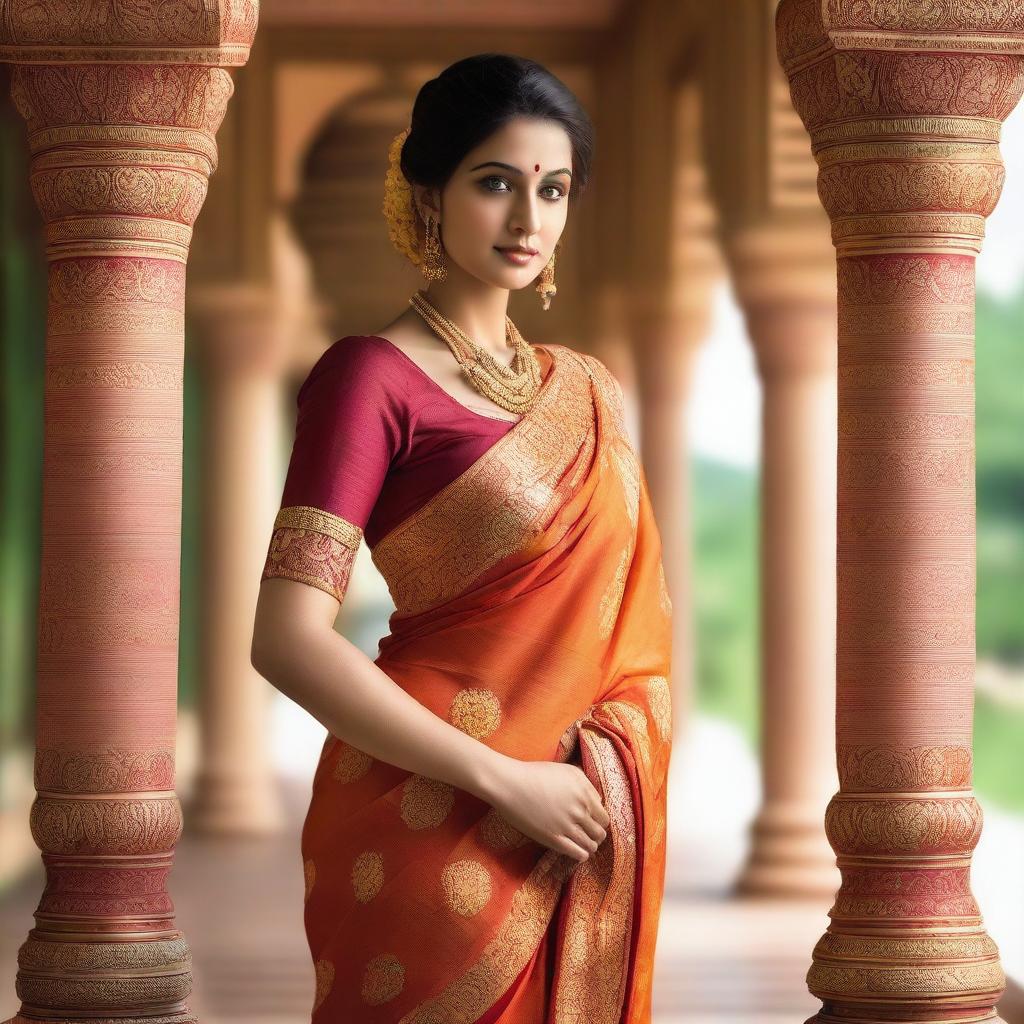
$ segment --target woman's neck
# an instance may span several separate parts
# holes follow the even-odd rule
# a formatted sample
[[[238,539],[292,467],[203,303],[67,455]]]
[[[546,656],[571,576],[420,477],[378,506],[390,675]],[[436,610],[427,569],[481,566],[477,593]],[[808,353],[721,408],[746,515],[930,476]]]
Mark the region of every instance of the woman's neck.
[[[423,289],[429,302],[442,314],[465,332],[472,341],[502,361],[508,361],[508,347],[505,328],[509,291],[484,285],[478,281],[478,288],[467,288],[463,282],[456,283],[450,279],[439,282],[430,282],[428,287]]]

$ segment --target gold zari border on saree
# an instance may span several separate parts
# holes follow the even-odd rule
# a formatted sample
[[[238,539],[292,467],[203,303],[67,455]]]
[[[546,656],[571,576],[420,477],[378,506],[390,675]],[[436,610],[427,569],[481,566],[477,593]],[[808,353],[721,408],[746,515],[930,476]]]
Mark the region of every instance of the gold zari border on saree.
[[[547,849],[523,884],[515,893],[509,913],[476,962],[464,973],[449,984],[439,995],[424,1002],[402,1017],[398,1024],[473,1024],[509,989],[536,951],[555,911],[566,879],[577,864],[570,857]]]
[[[582,863],[569,882],[566,896],[568,904],[554,1003],[553,1024],[573,1024],[582,1020],[590,1024],[618,1024],[623,1009],[633,922],[637,856],[637,833],[630,781],[612,739],[592,726],[584,725],[578,731],[579,743],[585,747],[599,780],[599,788],[610,817],[608,835],[592,856]]]
[[[592,378],[581,355],[562,345],[545,346],[553,362],[534,407],[463,473],[440,490],[417,511],[387,534],[371,551],[372,560],[388,584],[395,606],[403,614],[414,614],[437,606],[462,594],[473,580],[541,532],[572,490],[567,474],[588,450],[587,443],[595,428]]]
[[[596,777],[592,780],[601,791],[611,819],[608,836],[591,858],[581,864],[558,852],[547,849],[513,898],[510,912],[477,961],[435,997],[430,998],[402,1017],[398,1024],[473,1024],[506,993],[534,954],[563,898],[569,899],[552,1024],[617,1024],[624,1006],[635,905],[637,850],[637,813],[632,804],[632,789],[623,760],[610,737],[599,727],[580,718],[564,731],[555,760],[568,761],[577,745],[584,745]]]

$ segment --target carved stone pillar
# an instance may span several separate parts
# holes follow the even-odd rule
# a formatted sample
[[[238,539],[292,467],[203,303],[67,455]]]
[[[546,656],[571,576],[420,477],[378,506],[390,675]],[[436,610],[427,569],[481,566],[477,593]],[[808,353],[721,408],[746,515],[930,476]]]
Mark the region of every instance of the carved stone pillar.
[[[202,414],[201,618],[200,633],[200,764],[186,818],[189,828],[208,833],[241,834],[274,832],[283,825],[281,800],[270,759],[269,710],[273,689],[250,665],[252,626],[265,547],[280,497],[280,457],[283,432],[282,387],[290,350],[282,308],[269,288],[240,285],[202,286],[188,296],[189,323],[196,328],[195,344],[189,350],[201,369]]]
[[[672,99],[673,159],[668,218],[671,234],[667,243],[668,272],[661,300],[635,310],[633,329],[642,452],[653,504],[661,532],[667,588],[673,604],[673,654],[672,658],[673,730],[679,740],[693,722],[697,687],[697,638],[693,592],[693,508],[688,415],[697,355],[710,330],[714,290],[723,272],[716,234],[716,217],[708,194],[701,136],[702,106],[698,84],[690,77],[675,89]],[[658,274],[651,274],[654,285],[661,283]],[[642,300],[643,288],[636,289]]]
[[[692,509],[687,414],[696,355],[709,330],[714,286],[721,273],[712,208],[708,198],[701,142],[701,95],[694,79],[675,63],[688,25],[679,24],[681,5],[640,4],[630,58],[633,146],[626,147],[629,164],[620,171],[633,207],[621,202],[622,184],[614,192],[606,185],[602,255],[627,261],[621,272],[627,285],[624,312],[632,356],[640,450],[661,537],[666,583],[672,609],[672,666],[670,675],[674,738],[681,741],[691,724],[696,701],[696,635],[693,602]],[[630,249],[622,245],[622,238],[630,239]]]
[[[826,828],[844,875],[828,931],[816,948],[808,986],[824,1002],[818,1021],[992,1021],[1004,981],[996,948],[986,933],[968,881],[970,860],[983,819],[971,791],[975,559],[974,426],[974,266],[987,216],[995,206],[1004,179],[998,144],[1001,122],[1018,102],[1024,82],[1024,14],[1008,0],[973,5],[944,0],[917,4],[872,0],[782,0],[777,23],[779,50],[819,165],[819,193],[831,219],[838,253],[839,369],[837,735],[840,789],[827,811]]]
[[[743,309],[763,388],[760,521],[762,805],[753,825],[750,854],[737,886],[743,894],[763,896],[832,896],[840,881],[822,825],[822,815],[835,788],[834,739],[835,608],[836,348],[835,260],[822,218],[788,216],[773,224],[732,234],[728,242],[737,299]]]
[[[0,59],[12,63],[12,97],[28,124],[32,187],[44,220],[49,263],[42,544],[38,649],[36,789],[30,824],[48,873],[33,929],[20,951],[16,987],[25,1021],[189,1021],[190,963],[187,945],[176,924],[166,884],[182,822],[174,782],[181,491],[182,351],[185,268],[191,231],[216,162],[215,136],[233,87],[224,65],[244,64],[256,25],[256,3],[221,1],[195,12],[168,2],[144,17],[112,4],[66,5],[10,0],[0,21]]]
[[[835,784],[833,744],[835,705],[835,413],[836,345],[835,264],[827,222],[815,193],[816,168],[805,133],[790,100],[787,83],[770,45],[776,0],[745,0],[708,9],[708,53],[705,61],[706,145],[710,167],[709,184],[717,200],[723,247],[757,361],[763,391],[760,526],[760,672],[762,804],[753,826],[749,857],[737,886],[742,893],[761,896],[831,896],[840,880],[820,822]]]
[[[674,740],[681,741],[691,724],[695,703],[695,631],[693,621],[693,601],[692,510],[690,460],[686,419],[696,354],[707,333],[707,310],[693,309],[693,317],[645,316],[641,310],[634,314],[631,331],[640,440],[644,469],[661,536],[666,588],[672,607],[673,651],[671,672]]]

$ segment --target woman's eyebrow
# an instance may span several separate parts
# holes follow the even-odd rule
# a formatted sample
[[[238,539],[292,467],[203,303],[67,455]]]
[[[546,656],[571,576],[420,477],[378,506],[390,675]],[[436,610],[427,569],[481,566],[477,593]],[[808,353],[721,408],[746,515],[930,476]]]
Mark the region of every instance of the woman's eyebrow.
[[[470,168],[470,172],[489,166],[500,167],[518,175],[522,175],[522,171],[512,165],[496,161],[490,161],[482,163]],[[571,171],[567,168],[560,168],[547,172],[546,176],[561,174],[565,174],[571,177]]]

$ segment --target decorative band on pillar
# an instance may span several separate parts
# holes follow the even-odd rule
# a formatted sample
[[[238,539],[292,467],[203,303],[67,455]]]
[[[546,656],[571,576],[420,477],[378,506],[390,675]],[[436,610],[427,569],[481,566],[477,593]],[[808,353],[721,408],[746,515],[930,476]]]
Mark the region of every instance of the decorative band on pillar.
[[[974,386],[974,262],[1004,181],[998,146],[1001,125],[1024,89],[1024,16],[1011,0],[974,4],[945,0],[920,5],[889,0],[781,0],[776,22],[779,53],[819,166],[819,195],[831,219],[838,257],[839,343],[837,735],[840,788],[825,814],[827,831],[844,878],[808,977],[809,989],[824,1002],[817,1021],[991,1021],[1005,982],[995,945],[985,932],[969,883],[970,858],[980,834],[983,815],[971,792],[975,601]]]

